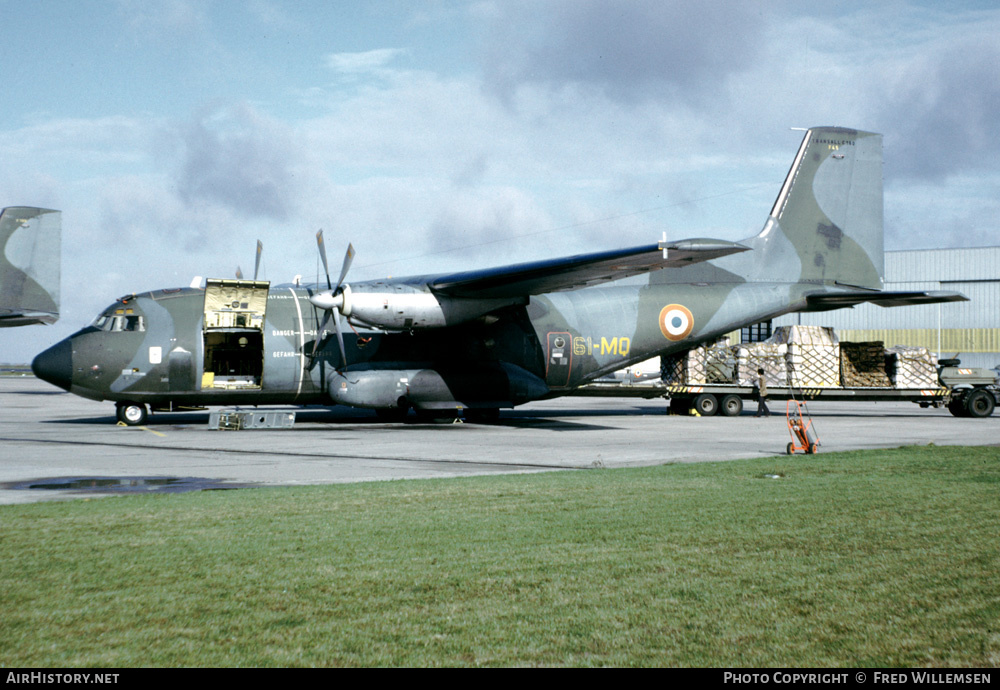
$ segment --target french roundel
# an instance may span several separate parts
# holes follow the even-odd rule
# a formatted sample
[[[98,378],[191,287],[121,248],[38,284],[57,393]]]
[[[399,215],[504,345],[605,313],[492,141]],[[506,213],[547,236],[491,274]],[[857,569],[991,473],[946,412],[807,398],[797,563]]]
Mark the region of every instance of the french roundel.
[[[659,322],[660,330],[666,338],[672,341],[678,341],[683,339],[689,335],[693,329],[694,323],[693,317],[691,311],[682,305],[676,304],[671,304],[664,307],[661,311],[659,317]]]

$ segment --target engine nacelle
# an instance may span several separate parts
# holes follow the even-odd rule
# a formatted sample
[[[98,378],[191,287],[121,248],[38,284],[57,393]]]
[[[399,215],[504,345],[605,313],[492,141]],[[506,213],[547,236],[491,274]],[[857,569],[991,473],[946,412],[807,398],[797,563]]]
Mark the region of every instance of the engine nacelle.
[[[439,371],[435,369],[391,369],[330,372],[327,379],[329,393],[334,403],[357,407],[374,408],[394,408],[409,406],[419,409],[433,409],[471,407],[507,408],[545,396],[549,389],[541,379],[518,366],[502,362],[475,367],[460,367],[452,371]]]
[[[401,331],[452,326],[475,319],[501,307],[525,303],[526,299],[522,297],[498,299],[481,299],[455,298],[441,295],[410,285],[392,285],[380,283],[343,286],[343,306],[340,312],[352,321],[360,324],[387,330]]]

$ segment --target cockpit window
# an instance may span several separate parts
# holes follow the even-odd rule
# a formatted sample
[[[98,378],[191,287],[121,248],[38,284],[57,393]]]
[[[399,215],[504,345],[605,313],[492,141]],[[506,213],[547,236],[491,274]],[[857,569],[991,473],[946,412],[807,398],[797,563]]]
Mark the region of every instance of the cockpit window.
[[[144,317],[141,315],[126,315],[124,319],[124,330],[129,331],[145,331]]]
[[[145,320],[142,314],[135,313],[135,309],[129,309],[113,308],[98,316],[93,325],[94,327],[107,332],[121,332],[130,331],[145,332]]]

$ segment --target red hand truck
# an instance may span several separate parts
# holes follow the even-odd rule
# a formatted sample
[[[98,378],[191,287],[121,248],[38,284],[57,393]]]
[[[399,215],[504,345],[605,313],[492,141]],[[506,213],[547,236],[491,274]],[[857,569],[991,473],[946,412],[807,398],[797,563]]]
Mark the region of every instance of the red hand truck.
[[[797,452],[803,452],[807,454],[814,454],[818,452],[819,440],[812,426],[812,421],[805,404],[793,399],[786,402],[786,418],[792,441],[787,444],[786,451],[789,456]]]

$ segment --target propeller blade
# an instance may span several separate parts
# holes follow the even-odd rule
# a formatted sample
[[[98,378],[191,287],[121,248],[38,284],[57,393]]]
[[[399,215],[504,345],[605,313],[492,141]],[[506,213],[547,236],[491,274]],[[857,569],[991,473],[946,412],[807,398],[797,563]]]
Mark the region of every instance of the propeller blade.
[[[242,280],[243,276],[242,271],[239,265],[238,264],[236,271],[236,276],[237,280]]]
[[[349,243],[349,245],[345,254],[343,265],[337,285],[338,289],[341,286],[353,261],[355,255],[355,251],[352,244]]]
[[[334,324],[341,356],[341,369],[346,368],[347,364],[346,352],[344,342],[343,335],[340,326],[340,317],[339,314],[334,317]]]
[[[256,259],[255,264],[254,281],[257,281],[259,270],[262,252],[262,243],[259,239],[257,242]]]
[[[319,250],[327,280],[328,289],[332,290],[333,288],[330,279],[328,266],[327,255],[323,238],[323,232],[321,228],[316,235]]]
[[[340,312],[344,307],[346,296],[342,287],[353,261],[356,252],[350,242],[345,254],[340,274],[335,289],[331,282],[322,229],[317,232],[316,239],[326,276],[328,289],[311,295],[309,301],[315,306],[326,311],[315,341],[311,357],[314,361],[324,340],[324,333],[331,319],[333,319],[340,353],[341,368],[345,368],[347,364],[346,350],[340,323]],[[334,309],[339,313],[334,315]]]
[[[320,345],[324,339],[324,333],[329,321],[332,316],[332,310],[327,310],[321,325],[317,332],[316,338],[314,342],[313,350],[311,355],[311,359],[314,360],[319,350]]]

